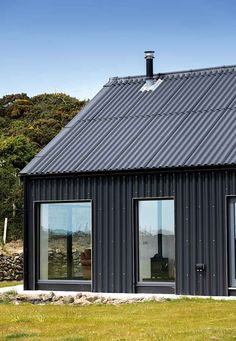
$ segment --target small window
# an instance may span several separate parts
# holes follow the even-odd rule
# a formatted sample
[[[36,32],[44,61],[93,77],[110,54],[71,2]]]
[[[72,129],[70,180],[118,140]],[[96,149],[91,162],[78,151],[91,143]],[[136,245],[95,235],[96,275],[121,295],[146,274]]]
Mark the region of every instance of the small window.
[[[175,281],[175,243],[174,220],[174,200],[138,200],[138,217],[139,251],[139,282]]]
[[[40,243],[39,280],[91,280],[92,256],[91,216],[91,202],[78,202],[76,203],[46,203],[40,204]]]

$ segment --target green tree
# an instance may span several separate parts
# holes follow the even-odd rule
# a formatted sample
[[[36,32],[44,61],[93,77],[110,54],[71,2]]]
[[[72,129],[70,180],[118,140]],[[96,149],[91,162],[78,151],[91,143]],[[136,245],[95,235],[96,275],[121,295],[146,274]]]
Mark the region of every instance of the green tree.
[[[4,138],[3,137],[0,141],[0,161],[3,163],[11,164],[16,170],[20,170],[21,169],[31,160],[38,150],[38,149],[34,143],[31,143],[28,137],[21,135],[17,135],[19,136],[11,136]]]
[[[7,216],[8,220],[8,239],[18,239],[22,238],[23,234],[23,189],[21,184],[17,173],[15,169],[12,165],[5,163],[0,163],[0,218],[0,231],[1,237],[3,234],[3,228],[4,220]]]
[[[18,176],[19,171],[65,126],[83,107],[87,102],[86,100],[82,101],[64,94],[43,94],[29,98],[25,93],[8,95],[0,98],[0,233],[2,233],[4,218],[8,216],[9,222],[9,234],[10,238],[21,238],[23,229],[23,217],[22,213],[23,201],[23,191]]]

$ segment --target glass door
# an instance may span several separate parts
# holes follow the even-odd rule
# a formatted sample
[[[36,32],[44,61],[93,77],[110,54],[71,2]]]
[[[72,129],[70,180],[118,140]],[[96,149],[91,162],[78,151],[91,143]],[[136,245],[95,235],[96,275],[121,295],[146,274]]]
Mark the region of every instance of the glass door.
[[[174,200],[170,199],[153,199],[151,200],[138,200],[138,246],[138,282],[141,283],[151,284],[153,282],[175,282],[175,242],[174,219]]]
[[[228,235],[229,255],[229,286],[232,287],[236,287],[236,198],[231,198],[229,202],[229,224]]]

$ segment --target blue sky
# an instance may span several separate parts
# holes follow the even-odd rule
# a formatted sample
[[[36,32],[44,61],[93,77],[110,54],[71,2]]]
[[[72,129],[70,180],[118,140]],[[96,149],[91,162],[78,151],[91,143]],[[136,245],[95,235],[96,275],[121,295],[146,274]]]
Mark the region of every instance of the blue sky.
[[[156,51],[154,71],[159,72],[232,64],[236,64],[236,1],[228,0],[221,1],[217,0],[174,0],[151,0],[147,1],[133,0],[28,0],[0,0],[0,96],[12,93],[25,92],[31,96],[42,93],[63,92],[81,99],[92,98],[108,79],[113,76],[121,76],[141,74],[145,74],[145,65],[143,51],[148,48]]]

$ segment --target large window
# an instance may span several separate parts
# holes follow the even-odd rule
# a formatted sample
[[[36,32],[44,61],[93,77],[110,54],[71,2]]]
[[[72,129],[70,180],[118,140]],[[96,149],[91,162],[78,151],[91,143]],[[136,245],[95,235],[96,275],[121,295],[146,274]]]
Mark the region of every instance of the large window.
[[[228,218],[229,226],[228,237],[229,257],[229,283],[230,287],[236,287],[236,197],[231,197],[229,200],[229,220]]]
[[[67,279],[86,280],[91,280],[92,243],[91,232],[91,202],[77,202],[75,203],[48,203],[40,204],[40,243],[39,276],[40,280],[63,280]]]
[[[175,281],[175,243],[174,220],[174,200],[169,200],[138,200],[138,218],[139,240],[139,282],[162,281]]]

